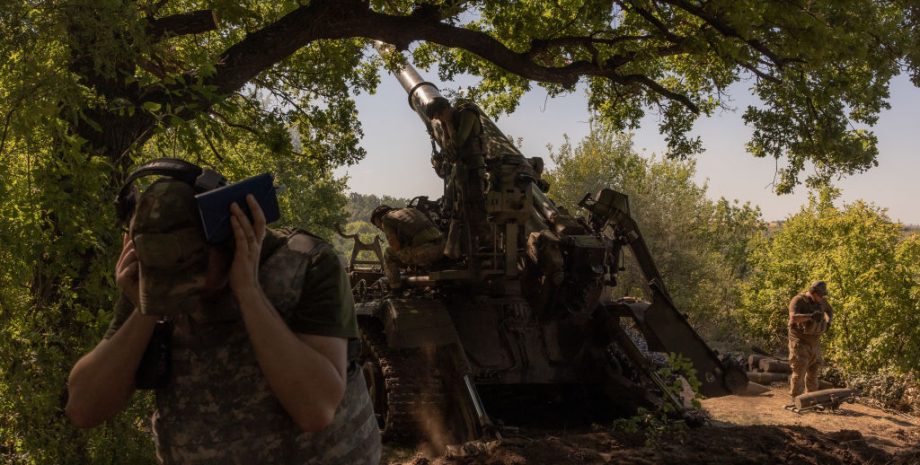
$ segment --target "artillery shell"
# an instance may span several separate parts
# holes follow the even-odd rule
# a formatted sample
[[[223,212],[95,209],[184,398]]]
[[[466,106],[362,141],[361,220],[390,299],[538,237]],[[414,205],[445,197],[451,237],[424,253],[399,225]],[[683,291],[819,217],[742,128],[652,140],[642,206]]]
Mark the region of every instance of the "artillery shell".
[[[770,373],[791,373],[791,367],[789,363],[781,361],[769,359],[763,359],[759,361],[759,367],[762,371]]]
[[[859,391],[854,389],[842,388],[837,389],[829,389],[811,392],[797,396],[794,401],[797,408],[801,409],[820,404],[834,404],[838,405],[843,401],[857,395]]]
[[[757,354],[751,354],[748,359],[748,365],[749,371],[759,371],[759,361],[765,359],[769,359],[769,357],[763,355]]]
[[[748,372],[747,375],[749,380],[761,384],[769,384],[775,382],[788,382],[788,374],[782,373],[770,373]]]

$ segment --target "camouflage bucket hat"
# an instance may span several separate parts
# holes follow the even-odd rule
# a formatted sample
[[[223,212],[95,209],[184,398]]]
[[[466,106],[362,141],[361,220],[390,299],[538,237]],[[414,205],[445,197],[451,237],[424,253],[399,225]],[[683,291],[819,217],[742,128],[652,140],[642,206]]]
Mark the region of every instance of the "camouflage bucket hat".
[[[209,249],[202,230],[192,187],[186,183],[169,178],[160,178],[147,188],[139,198],[130,229],[140,268],[140,312],[144,314],[168,316],[187,312],[196,306],[205,283],[209,258]]]
[[[809,288],[810,293],[819,295],[822,297],[826,297],[828,294],[826,285],[825,281],[814,281]]]

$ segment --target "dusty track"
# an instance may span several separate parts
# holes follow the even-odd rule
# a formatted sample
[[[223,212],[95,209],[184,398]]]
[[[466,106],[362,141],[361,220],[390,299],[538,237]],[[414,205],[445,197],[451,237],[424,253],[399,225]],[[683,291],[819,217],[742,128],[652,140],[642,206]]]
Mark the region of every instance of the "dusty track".
[[[424,465],[471,464],[506,465],[564,465],[630,463],[641,464],[682,463],[733,464],[800,464],[903,464],[920,465],[920,420],[893,412],[887,412],[859,404],[844,404],[838,413],[808,413],[801,415],[782,409],[789,401],[785,386],[776,386],[767,394],[754,397],[728,397],[704,400],[703,407],[711,419],[706,426],[650,439],[643,434],[629,434],[607,428],[595,429],[540,431],[522,430],[522,436],[488,443],[483,451],[467,456],[429,459],[412,451],[389,448],[384,464]]]
[[[754,397],[728,396],[722,398],[703,400],[703,406],[713,419],[712,424],[717,427],[764,425],[775,425],[805,427],[810,427],[824,433],[831,433],[843,430],[852,430],[860,433],[869,445],[891,453],[919,443],[917,433],[920,429],[920,420],[897,412],[885,411],[859,404],[843,404],[836,413],[807,413],[799,415],[783,409],[783,405],[792,403],[787,394],[788,386],[779,385],[766,394]],[[912,444],[909,436],[912,431],[914,435]]]

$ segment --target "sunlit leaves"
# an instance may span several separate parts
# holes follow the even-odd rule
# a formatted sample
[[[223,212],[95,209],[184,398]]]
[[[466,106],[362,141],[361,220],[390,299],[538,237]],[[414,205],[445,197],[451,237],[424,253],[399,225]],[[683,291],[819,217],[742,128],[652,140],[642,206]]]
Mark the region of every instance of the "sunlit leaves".
[[[579,80],[589,86],[589,106],[600,114],[597,120],[616,132],[636,127],[648,111],[660,116],[659,129],[668,141],[668,156],[683,157],[701,152],[704,143],[687,135],[696,117],[691,108],[706,116],[726,103],[722,100],[729,85],[748,78],[761,103],[748,109],[744,119],[755,131],[748,148],[755,156],[776,158],[781,172],[776,192],[788,193],[803,181],[802,174],[809,162],[818,173],[804,180],[814,188],[837,176],[857,174],[876,165],[877,139],[868,129],[888,105],[888,82],[902,68],[916,71],[917,29],[918,8],[909,2],[878,2],[859,0],[806,2],[754,2],[726,0],[702,2],[637,0],[616,2],[578,1],[553,2],[535,1],[520,2],[480,2],[456,17],[464,28],[488,33],[511,51],[523,53],[536,65],[559,69],[574,63],[592,63],[617,71],[614,77],[593,78],[587,71]],[[463,72],[483,77],[474,89],[465,89],[467,94],[481,99],[493,114],[515,109],[519,94],[533,84],[510,76],[506,66],[485,62],[469,52],[421,44],[413,56],[423,67],[437,60],[442,80]],[[573,90],[556,83],[547,83],[551,96]],[[412,4],[404,1],[396,11],[408,11]]]
[[[730,326],[736,297],[735,287],[749,270],[747,259],[751,243],[761,231],[762,220],[758,208],[722,200],[715,202],[707,198],[706,187],[697,185],[694,180],[695,166],[694,162],[642,157],[634,152],[630,137],[612,134],[596,126],[587,137],[574,146],[568,142],[550,155],[557,166],[546,175],[551,185],[548,196],[574,213],[578,211],[577,203],[586,194],[608,187],[629,195],[631,214],[635,218],[669,290],[682,311],[688,312],[697,328],[725,342],[737,339],[737,334],[717,334],[719,330]],[[625,262],[626,271],[619,274],[617,287],[613,291],[614,297],[645,295],[645,279],[630,256]]]
[[[751,258],[756,269],[743,296],[750,330],[753,334],[772,339],[779,348],[785,345],[789,300],[798,293],[803,292],[811,281],[819,279],[828,282],[828,301],[834,308],[834,321],[831,331],[823,337],[824,356],[848,369],[867,370],[890,369],[904,372],[920,363],[920,350],[915,342],[920,336],[920,315],[917,311],[920,300],[920,276],[917,271],[920,252],[916,235],[902,239],[901,225],[890,221],[882,208],[859,201],[839,207],[832,204],[838,194],[825,189],[798,213],[787,220],[779,231],[757,249]]]

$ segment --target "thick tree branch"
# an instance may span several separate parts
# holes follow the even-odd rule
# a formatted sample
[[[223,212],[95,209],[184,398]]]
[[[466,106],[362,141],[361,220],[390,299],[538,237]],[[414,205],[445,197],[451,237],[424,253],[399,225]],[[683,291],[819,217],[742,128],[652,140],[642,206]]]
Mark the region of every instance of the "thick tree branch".
[[[610,38],[598,38],[594,36],[566,36],[548,39],[532,39],[530,49],[527,53],[532,57],[536,57],[554,47],[578,46],[585,47],[589,47],[595,45],[607,45],[609,46],[618,45],[625,42],[639,42],[652,38],[648,35],[635,36],[637,35],[626,35]]]
[[[166,35],[178,36],[192,34],[202,33],[218,29],[218,24],[216,13],[212,10],[200,10],[191,12],[173,15],[157,19],[148,19],[150,22],[148,29],[148,33],[152,42],[156,42]]]
[[[217,93],[227,95],[238,91],[259,74],[294,54],[297,50],[317,40],[354,38],[359,37],[378,40],[395,45],[399,49],[406,49],[411,42],[426,41],[447,47],[464,49],[504,69],[527,79],[573,87],[584,76],[602,77],[618,83],[637,84],[668,99],[679,102],[697,115],[700,109],[686,96],[666,88],[648,77],[632,74],[624,75],[619,68],[637,58],[634,51],[613,56],[602,62],[579,60],[557,67],[540,65],[534,61],[533,51],[515,52],[488,34],[442,23],[437,15],[416,12],[407,16],[390,15],[371,11],[367,3],[355,0],[314,0],[308,5],[297,9],[264,28],[249,35],[222,54],[215,66],[216,72],[205,80],[206,85],[215,86]],[[207,109],[211,104],[196,95],[185,92],[180,97],[159,85],[146,89],[138,100],[171,103],[174,107],[194,103],[198,109]],[[640,36],[625,36],[609,39],[565,37],[544,41],[544,46],[571,43],[585,45],[593,43],[612,45],[627,40],[638,40]],[[674,46],[663,47],[656,52],[661,57],[683,52],[680,37],[673,36]],[[180,117],[191,118],[195,114],[190,110]],[[192,73],[187,73],[189,78],[196,78]]]
[[[615,78],[618,67],[633,60],[632,54],[617,55],[600,64],[586,61],[576,61],[561,67],[542,66],[534,62],[530,52],[519,53],[513,51],[488,34],[446,24],[425,15],[394,16],[370,11],[365,3],[349,1],[314,0],[310,5],[294,11],[267,27],[252,34],[226,51],[221,57],[215,74],[208,83],[217,86],[218,92],[227,93],[236,91],[262,71],[290,56],[300,48],[316,40],[361,37],[383,41],[404,50],[413,41],[425,41],[449,47],[465,49],[511,72],[532,80],[557,83],[572,87],[582,75]],[[661,53],[672,54],[678,50],[666,47]],[[604,43],[604,39],[584,38]],[[620,39],[609,39],[613,44]]]

